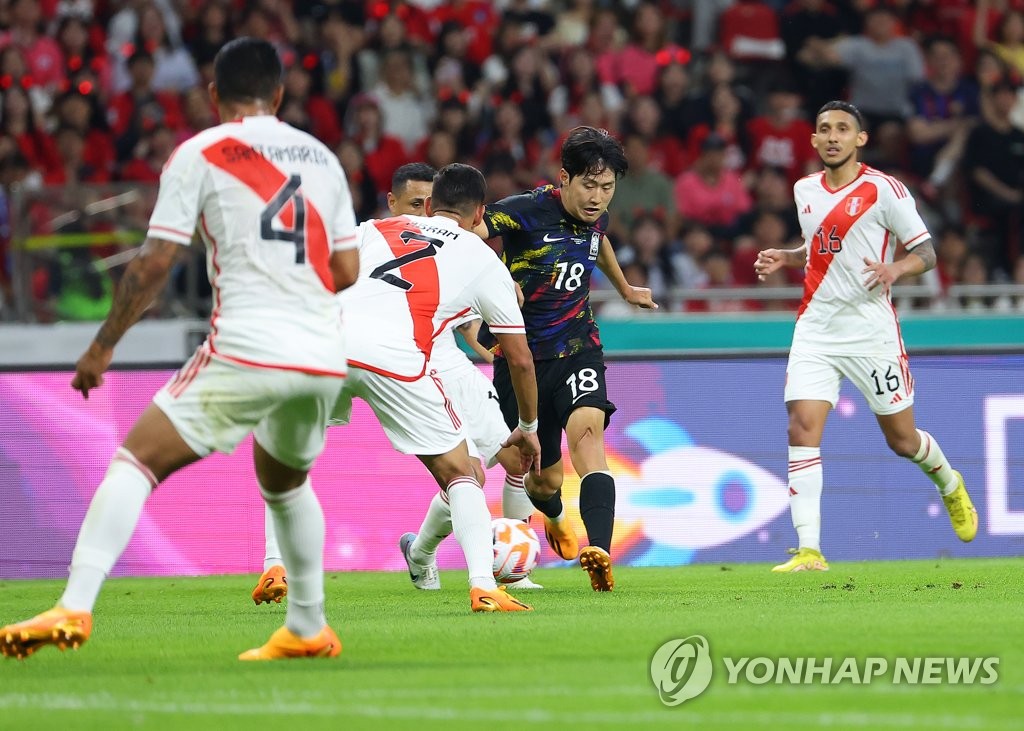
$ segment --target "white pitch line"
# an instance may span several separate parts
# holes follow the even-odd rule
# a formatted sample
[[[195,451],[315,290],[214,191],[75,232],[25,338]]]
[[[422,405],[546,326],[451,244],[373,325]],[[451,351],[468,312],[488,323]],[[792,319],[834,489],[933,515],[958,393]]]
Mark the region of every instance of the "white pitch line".
[[[259,703],[180,700],[128,700],[105,693],[84,695],[38,693],[34,694],[0,694],[0,710],[11,710],[138,713],[176,715],[251,716],[255,713],[299,717],[326,717],[349,716],[387,720],[421,720],[489,723],[508,721],[509,711],[501,709],[449,709],[432,706],[409,706],[354,704],[303,700],[289,701],[262,699]],[[679,709],[657,708],[651,711],[619,712],[584,711],[579,713],[518,708],[515,713],[517,721],[549,724],[598,725],[629,728],[635,726],[691,726],[722,725],[749,728],[757,726],[811,728],[886,728],[915,729],[919,728],[994,731],[1020,729],[1019,720],[1000,720],[973,715],[849,712],[699,711],[699,702]]]

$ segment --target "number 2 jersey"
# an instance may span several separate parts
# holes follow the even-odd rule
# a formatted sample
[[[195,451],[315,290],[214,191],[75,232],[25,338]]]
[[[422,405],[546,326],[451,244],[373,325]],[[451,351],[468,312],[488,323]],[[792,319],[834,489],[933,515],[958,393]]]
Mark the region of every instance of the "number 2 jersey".
[[[207,267],[213,293],[210,333],[206,345],[212,354],[243,365],[278,368],[336,375],[346,371],[340,312],[329,264],[331,251],[356,247],[356,223],[346,178],[335,155],[313,137],[269,116],[249,116],[208,129],[182,143],[165,165],[147,236],[188,246],[197,225],[207,250]]]
[[[525,301],[522,309],[528,342],[535,360],[545,360],[570,356],[582,351],[601,347],[598,329],[589,300],[591,276],[597,260],[608,219],[607,212],[593,225],[578,220],[568,214],[562,205],[559,190],[549,185],[524,194],[509,197],[487,206],[484,217],[489,237],[502,236],[504,245],[503,258],[514,280],[522,289]]]
[[[808,250],[803,297],[798,312],[793,341],[794,349],[845,355],[866,355],[903,353],[904,349],[897,315],[891,300],[881,286],[869,291],[864,283],[869,277],[864,259],[891,264],[898,243],[909,251],[931,238],[906,187],[896,179],[862,164],[856,179],[838,190],[829,189],[823,172],[802,178],[793,187],[802,234]]]
[[[525,333],[512,279],[497,256],[478,236],[459,227],[454,220],[444,217],[399,216],[388,219],[369,221],[359,227],[360,276],[356,284],[339,295],[345,311],[346,344],[350,365],[404,381],[416,380],[424,374],[436,339],[471,313],[478,313],[494,333]]]

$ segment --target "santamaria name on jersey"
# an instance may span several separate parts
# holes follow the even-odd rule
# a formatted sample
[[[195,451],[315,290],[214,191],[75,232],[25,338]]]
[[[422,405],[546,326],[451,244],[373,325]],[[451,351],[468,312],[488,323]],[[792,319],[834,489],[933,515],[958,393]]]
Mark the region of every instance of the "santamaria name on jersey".
[[[260,144],[247,145],[231,144],[225,144],[220,148],[228,163],[232,163],[262,158],[271,162],[308,163],[324,166],[328,164],[329,157],[325,150],[306,145],[277,146]]]

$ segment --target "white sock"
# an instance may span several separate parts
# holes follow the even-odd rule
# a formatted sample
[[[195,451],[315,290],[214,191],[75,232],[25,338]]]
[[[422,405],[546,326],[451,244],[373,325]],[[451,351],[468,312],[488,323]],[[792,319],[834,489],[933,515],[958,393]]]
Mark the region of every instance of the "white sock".
[[[285,567],[288,573],[288,599],[285,626],[296,635],[308,638],[317,635],[325,625],[323,559],[325,539],[325,522],[322,510],[308,477],[306,482],[296,488],[283,493],[269,493],[261,485],[261,492],[273,517],[274,528],[279,539]]]
[[[483,491],[478,482],[472,476],[461,476],[449,483],[446,490],[451,511],[451,518],[454,534],[465,555],[471,587],[493,590],[497,588],[493,575],[493,540],[491,526],[491,518]]]
[[[503,487],[502,498],[502,511],[504,517],[525,521],[528,521],[534,511],[534,507],[525,491],[524,480],[523,476],[506,474]]]
[[[440,490],[432,499],[416,538],[410,547],[410,556],[414,562],[423,565],[429,564],[433,559],[437,549],[442,540],[452,533],[452,510]]]
[[[58,605],[68,609],[91,612],[105,579],[128,544],[140,517],[145,503],[157,483],[151,471],[143,465],[127,450],[119,447],[106,474],[93,497],[80,530],[72,558],[69,579]]]
[[[823,473],[820,456],[820,448],[790,446],[788,450],[789,455],[788,474],[791,514],[793,524],[798,534],[800,548],[808,548],[820,551],[820,503],[823,481]]]
[[[264,572],[275,566],[283,566],[284,562],[277,539],[276,531],[274,525],[273,515],[268,505],[265,502],[265,555],[263,565]]]
[[[957,477],[937,442],[930,434],[922,430],[916,430],[921,439],[921,445],[913,460],[925,474],[936,486],[941,496],[946,496],[953,492],[959,484]]]

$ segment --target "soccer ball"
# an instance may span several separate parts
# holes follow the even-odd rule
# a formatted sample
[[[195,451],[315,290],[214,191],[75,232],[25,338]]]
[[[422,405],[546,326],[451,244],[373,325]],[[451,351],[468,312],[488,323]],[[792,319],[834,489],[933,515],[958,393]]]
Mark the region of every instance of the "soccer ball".
[[[526,577],[537,564],[540,552],[540,544],[537,536],[533,529],[523,521],[505,518],[500,518],[492,521],[494,559],[493,564],[493,575],[498,584],[509,584]]]

